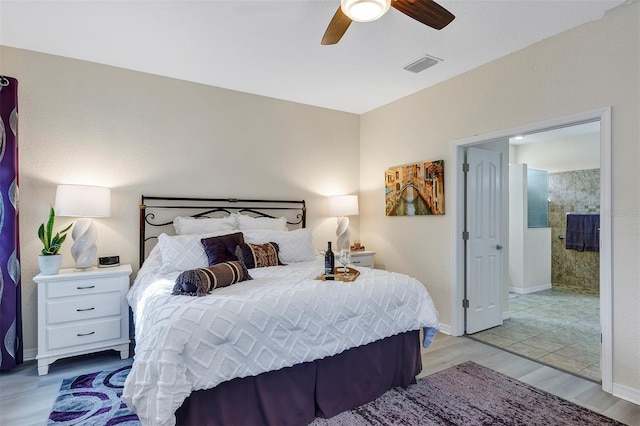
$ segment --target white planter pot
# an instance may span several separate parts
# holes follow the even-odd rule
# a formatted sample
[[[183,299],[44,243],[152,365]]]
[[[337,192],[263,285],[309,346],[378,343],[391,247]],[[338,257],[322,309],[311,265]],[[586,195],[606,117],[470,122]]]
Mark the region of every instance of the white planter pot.
[[[38,255],[38,261],[40,269],[42,275],[54,275],[58,274],[61,266],[62,260],[62,255]]]

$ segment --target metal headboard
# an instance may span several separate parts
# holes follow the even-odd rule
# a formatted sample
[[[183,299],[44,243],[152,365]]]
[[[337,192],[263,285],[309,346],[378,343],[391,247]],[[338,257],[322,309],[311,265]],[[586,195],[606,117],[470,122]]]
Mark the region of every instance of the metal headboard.
[[[276,218],[275,214],[286,217],[288,226],[306,228],[306,205],[304,200],[268,200],[225,198],[162,197],[142,195],[140,205],[139,263],[141,267],[147,255],[146,249],[148,242],[154,240],[163,232],[172,233],[172,227],[173,219],[178,216],[188,216],[196,218],[205,217],[223,217],[236,212],[248,214],[255,217],[261,217]]]

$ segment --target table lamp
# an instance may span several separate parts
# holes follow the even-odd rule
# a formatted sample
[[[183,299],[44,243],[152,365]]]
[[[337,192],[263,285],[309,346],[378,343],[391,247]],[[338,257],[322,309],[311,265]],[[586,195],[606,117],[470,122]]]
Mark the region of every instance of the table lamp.
[[[345,249],[349,251],[350,245],[349,220],[348,216],[356,216],[359,214],[358,201],[358,195],[338,195],[336,196],[330,196],[328,200],[328,212],[330,216],[337,216],[338,226],[336,232],[337,238],[337,250]]]
[[[76,269],[91,269],[97,254],[97,248],[95,244],[97,237],[97,229],[91,217],[109,217],[111,212],[111,189],[102,187],[83,185],[57,185],[55,208],[56,216],[81,217],[75,222],[72,232],[73,243],[71,253],[76,263]]]

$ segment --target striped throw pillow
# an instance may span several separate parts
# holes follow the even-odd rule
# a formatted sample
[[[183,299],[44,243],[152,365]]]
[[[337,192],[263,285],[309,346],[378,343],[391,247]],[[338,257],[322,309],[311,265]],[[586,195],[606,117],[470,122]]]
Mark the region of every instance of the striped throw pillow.
[[[171,295],[181,295],[204,296],[214,289],[228,286],[243,281],[252,279],[249,274],[246,267],[242,262],[234,261],[229,261],[216,264],[206,268],[200,268],[182,272],[177,278]]]

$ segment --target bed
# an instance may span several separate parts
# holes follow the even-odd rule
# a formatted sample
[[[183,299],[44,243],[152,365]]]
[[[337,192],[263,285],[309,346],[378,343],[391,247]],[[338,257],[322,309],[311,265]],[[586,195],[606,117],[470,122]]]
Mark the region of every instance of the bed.
[[[439,327],[436,310],[424,285],[407,275],[359,267],[360,274],[354,282],[324,281],[315,279],[323,272],[322,256],[314,250],[311,231],[306,226],[306,206],[304,201],[216,199],[142,196],[140,207],[140,269],[127,297],[134,316],[136,348],[133,366],[125,384],[123,399],[144,424],[163,425],[181,424],[202,425],[306,425],[318,417],[327,418],[377,398],[388,389],[413,383],[422,366],[420,348],[429,344]],[[213,291],[201,298],[189,293],[171,294],[180,289],[176,282],[189,270],[206,267],[212,261],[209,241],[219,242],[239,233],[243,236],[243,246],[260,247],[275,243],[279,265],[252,268],[247,270],[251,278]]]

